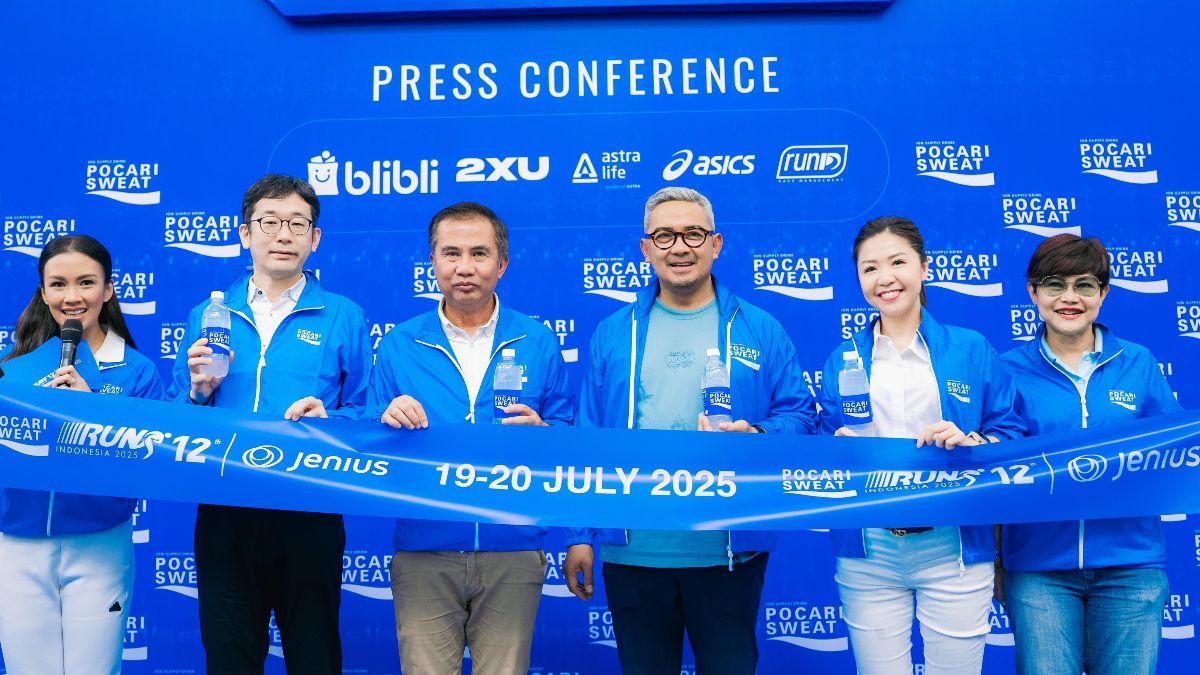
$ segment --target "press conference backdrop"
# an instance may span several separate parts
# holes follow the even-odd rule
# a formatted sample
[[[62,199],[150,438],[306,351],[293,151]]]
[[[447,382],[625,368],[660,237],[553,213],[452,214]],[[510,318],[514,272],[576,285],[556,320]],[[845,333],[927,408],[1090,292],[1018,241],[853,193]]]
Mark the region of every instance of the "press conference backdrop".
[[[662,185],[691,185],[711,197],[726,244],[715,270],[722,283],[779,318],[795,342],[811,387],[820,388],[819,368],[836,343],[869,320],[850,260],[851,237],[865,220],[885,213],[909,216],[923,229],[929,250],[928,306],[942,321],[979,329],[1002,352],[1031,339],[1039,324],[1021,275],[1041,238],[1061,231],[1101,237],[1112,254],[1112,289],[1101,316],[1121,336],[1149,346],[1185,408],[1200,401],[1200,276],[1193,271],[1200,248],[1200,136],[1194,127],[1200,59],[1193,48],[1200,6],[1180,0],[1131,5],[1113,1],[979,3],[944,0],[824,3],[825,8],[692,14],[610,13],[393,20],[400,2],[350,2],[350,8],[376,14],[321,20],[320,2],[279,2],[292,19],[264,0],[217,0],[208,3],[10,4],[0,9],[4,158],[0,162],[0,342],[9,350],[14,321],[36,287],[35,257],[52,236],[94,234],[115,253],[115,285],[138,345],[168,373],[190,308],[237,276],[250,261],[238,244],[240,194],[260,175],[275,171],[306,177],[321,195],[323,240],[310,261],[325,285],[362,303],[376,343],[395,323],[435,307],[436,291],[423,230],[437,208],[466,198],[490,204],[510,225],[512,261],[499,289],[502,301],[545,322],[555,332],[577,383],[595,325],[653,279],[637,247],[645,198]],[[202,673],[190,504],[141,502],[135,517],[137,581],[124,645],[128,673]],[[762,673],[853,672],[826,533],[796,532],[773,554],[759,619]],[[346,673],[398,673],[388,574],[390,524],[351,517],[344,566],[342,626]],[[555,532],[534,643],[531,673],[597,675],[618,672],[612,622],[601,590],[589,604],[570,597],[557,571],[565,549]],[[1160,673],[1190,673],[1200,653],[1196,638],[1200,517],[1167,516],[1170,556]],[[1007,618],[997,607],[986,653],[986,673],[1011,672],[1013,644]],[[284,671],[276,632],[267,668]]]

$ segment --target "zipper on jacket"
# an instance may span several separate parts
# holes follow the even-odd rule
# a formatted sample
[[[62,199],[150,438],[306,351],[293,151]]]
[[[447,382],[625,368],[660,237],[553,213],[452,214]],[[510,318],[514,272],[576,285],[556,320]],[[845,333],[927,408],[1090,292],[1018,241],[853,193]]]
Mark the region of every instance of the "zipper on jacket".
[[[728,560],[728,570],[732,573],[734,565],[734,554],[732,548],[732,536],[730,531],[727,531],[727,544],[726,549]]]
[[[261,382],[262,372],[266,364],[265,359],[265,354],[274,338],[279,332],[279,327],[293,315],[298,312],[325,309],[324,305],[297,309],[295,308],[282,318],[271,338],[267,343],[263,344],[262,337],[255,322],[239,311],[230,309],[231,314],[235,314],[248,322],[259,336],[261,346],[260,355],[256,368],[256,379],[255,394],[252,412],[258,412],[261,396]]]
[[[1078,568],[1082,570],[1084,565],[1084,547],[1085,525],[1085,521],[1081,519],[1079,522],[1078,539]]]
[[[636,315],[631,318],[631,348],[629,382],[628,410],[627,429],[634,429],[635,402],[635,393],[637,350],[637,324]]]
[[[47,537],[51,536],[52,517],[55,493],[54,491],[50,491],[47,513],[46,526],[46,535]]]

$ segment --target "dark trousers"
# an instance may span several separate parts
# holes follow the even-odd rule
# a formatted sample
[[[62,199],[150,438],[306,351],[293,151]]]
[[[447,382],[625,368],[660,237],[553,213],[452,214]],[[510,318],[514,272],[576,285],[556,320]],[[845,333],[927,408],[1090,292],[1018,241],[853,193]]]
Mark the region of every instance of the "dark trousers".
[[[678,675],[682,666],[683,637],[686,632],[696,659],[696,675],[755,675],[758,656],[755,629],[768,557],[765,552],[745,562],[736,564],[731,572],[726,566],[694,568],[654,568],[603,563],[603,575],[618,648],[618,655],[623,675]]]
[[[255,675],[263,673],[270,642],[268,630],[270,614],[273,609],[283,646],[286,669],[289,674],[341,675],[341,650],[338,626],[342,561],[346,539],[341,515],[206,505],[198,506],[195,541],[201,635],[209,673],[228,675]]]

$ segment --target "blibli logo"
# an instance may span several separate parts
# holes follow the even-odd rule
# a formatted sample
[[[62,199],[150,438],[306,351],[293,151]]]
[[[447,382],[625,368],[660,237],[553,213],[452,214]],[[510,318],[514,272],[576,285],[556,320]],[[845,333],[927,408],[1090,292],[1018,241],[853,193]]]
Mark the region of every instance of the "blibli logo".
[[[240,255],[241,247],[240,240],[237,234],[241,225],[240,216],[236,214],[224,215],[211,215],[204,211],[173,211],[165,213],[164,228],[164,247],[183,250],[206,257],[215,258],[235,258]]]
[[[339,195],[337,180],[339,162],[328,150],[324,150],[321,154],[311,157],[308,164],[308,182],[313,187],[315,194],[322,196]]]
[[[46,418],[15,416],[0,416],[0,445],[22,454],[33,457],[47,457],[49,453],[49,444],[44,442],[43,435],[46,431],[48,422]]]
[[[1045,237],[1068,233],[1081,236],[1081,226],[1071,224],[1071,217],[1077,207],[1076,197],[1047,197],[1038,192],[1029,194],[1004,194],[1001,200],[1005,229],[1014,229]]]
[[[1147,250],[1137,251],[1126,248],[1108,247],[1110,263],[1110,285],[1116,287],[1139,293],[1152,294],[1168,293],[1169,283],[1165,278],[1155,279],[1161,275],[1164,258],[1161,250]]]
[[[918,141],[915,145],[915,154],[916,168],[918,175],[935,178],[960,185],[975,187],[991,186],[995,184],[994,172],[985,172],[985,162],[990,159],[990,146],[962,144],[955,141]]]
[[[0,240],[5,250],[26,255],[35,258],[39,258],[43,247],[51,240],[57,237],[73,234],[76,230],[76,223],[74,218],[53,218],[40,215],[33,216],[8,216],[3,219],[3,228],[0,234]]]
[[[123,314],[142,316],[153,315],[156,311],[156,301],[152,300],[149,293],[155,283],[155,272],[128,272],[117,269],[113,271],[114,296],[118,299]]]
[[[675,181],[689,171],[696,176],[747,175],[753,173],[755,167],[753,163],[756,157],[752,154],[742,155],[695,155],[691,149],[683,149],[675,153],[662,172],[662,178],[667,181]]]
[[[1148,169],[1146,160],[1152,156],[1152,145],[1148,143],[1128,143],[1113,139],[1082,139],[1079,144],[1082,172],[1101,176],[1126,183],[1139,184],[1152,184],[1158,182],[1157,170]]]
[[[651,263],[644,261],[629,261],[623,258],[585,258],[583,262],[583,285],[585,294],[599,295],[631,304],[636,298],[637,291],[648,286],[653,279],[653,269]]]
[[[386,553],[372,553],[365,550],[345,551],[343,557],[342,590],[360,596],[376,600],[389,601],[393,599],[391,587],[390,565],[393,555]]]
[[[998,265],[998,255],[986,253],[967,253],[957,250],[948,251],[932,251],[928,253],[929,266],[925,278],[925,286],[940,288],[954,292],[979,297],[997,297],[1002,295],[1003,287],[1001,282],[991,282],[991,275]]]
[[[848,154],[848,145],[798,145],[788,147],[780,154],[776,179],[781,182],[810,181],[832,181],[839,178],[845,170]]]
[[[768,640],[781,642],[812,651],[829,652],[848,651],[849,645],[841,604],[811,604],[804,602],[766,602],[762,622],[764,632]]]
[[[86,194],[103,197],[126,204],[137,205],[154,205],[160,202],[161,192],[152,188],[159,174],[159,165],[155,163],[134,163],[123,160],[92,160],[87,162],[85,173],[85,184]]]
[[[1177,191],[1166,193],[1165,199],[1168,225],[1189,229],[1200,232],[1200,191]]]
[[[356,169],[353,161],[340,162],[335,155],[326,150],[311,158],[308,164],[309,182],[319,194],[330,196],[340,195],[343,188],[346,195],[355,196],[370,195],[386,195],[437,194],[439,190],[438,159],[426,159],[404,162],[398,159],[372,161],[367,169]],[[337,178],[339,164],[342,170],[342,181],[339,189]]]
[[[833,298],[833,288],[824,276],[829,271],[830,261],[828,257],[809,257],[799,256],[789,253],[779,254],[755,254],[751,264],[752,279],[756,290],[768,291],[796,299],[815,301],[829,300]]]

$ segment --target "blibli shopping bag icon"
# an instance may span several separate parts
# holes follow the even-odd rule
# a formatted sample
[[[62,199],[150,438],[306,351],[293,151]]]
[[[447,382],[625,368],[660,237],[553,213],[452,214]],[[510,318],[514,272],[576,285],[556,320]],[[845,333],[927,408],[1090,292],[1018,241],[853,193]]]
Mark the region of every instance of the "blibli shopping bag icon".
[[[335,195],[339,194],[337,183],[338,163],[336,157],[326,150],[319,155],[310,158],[308,165],[308,181],[318,196]]]

